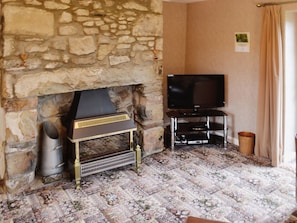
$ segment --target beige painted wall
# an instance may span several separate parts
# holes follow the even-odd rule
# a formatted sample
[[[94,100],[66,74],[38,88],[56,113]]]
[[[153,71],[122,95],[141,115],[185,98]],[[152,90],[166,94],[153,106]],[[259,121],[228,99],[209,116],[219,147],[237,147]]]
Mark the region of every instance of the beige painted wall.
[[[166,60],[164,63],[164,69],[166,69],[165,73],[180,72],[184,72],[185,70],[186,47],[187,21],[187,4],[175,3],[168,3],[164,2],[163,7],[163,11],[164,21],[163,19],[164,38],[166,38],[166,41],[164,41],[163,48],[164,52],[166,55]]]
[[[259,51],[262,20],[262,8],[256,8],[254,0],[209,0],[204,2],[188,4],[188,25],[186,63],[186,72],[191,73],[221,73],[226,74],[226,108],[224,109],[229,115],[229,136],[237,138],[238,131],[256,131],[257,102],[259,59]],[[250,53],[240,53],[234,51],[234,32],[250,32]]]
[[[187,29],[186,31],[187,23],[187,4],[177,3],[171,3],[163,2],[163,30],[164,28],[163,37],[163,58],[163,72],[164,76],[163,81],[164,86],[163,90],[164,100],[164,111],[166,111],[167,107],[167,92],[166,88],[167,84],[167,74],[172,73],[185,73],[186,43],[186,39]],[[165,123],[169,121],[165,113],[164,114]]]
[[[186,50],[185,73],[222,73],[226,75],[226,106],[224,109],[229,115],[228,122],[230,142],[234,137],[237,144],[237,133],[240,131],[247,131],[256,132],[257,103],[258,81],[259,57],[259,51],[261,30],[262,12],[262,8],[256,8],[254,0],[210,0],[206,1],[187,4],[187,29]],[[234,51],[234,32],[250,32],[250,53],[239,53]],[[167,60],[168,55],[164,48],[164,77],[166,74],[167,67],[174,68]],[[170,29],[164,31],[164,46],[174,43],[170,39],[166,38]],[[164,14],[164,21],[174,19],[177,13],[171,13],[169,14]],[[166,4],[163,11],[166,11],[168,6]],[[176,27],[173,23],[172,30]],[[172,72],[175,70],[167,68]]]

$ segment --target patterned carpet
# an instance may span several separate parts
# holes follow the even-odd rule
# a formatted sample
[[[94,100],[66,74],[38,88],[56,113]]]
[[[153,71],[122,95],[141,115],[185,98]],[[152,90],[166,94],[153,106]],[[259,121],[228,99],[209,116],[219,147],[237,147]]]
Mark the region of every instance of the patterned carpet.
[[[294,164],[276,168],[271,167],[268,161],[264,159],[259,160],[254,157],[243,156],[230,144],[228,150],[212,146],[200,146],[176,149],[174,153],[169,150],[147,157],[143,159],[141,174],[137,175],[134,170],[134,166],[129,166],[85,177],[82,182],[82,190],[75,190],[75,184],[68,179],[61,180],[44,185],[38,179],[30,189],[19,194],[13,195],[0,194],[0,222],[81,222],[140,223],[144,222],[155,223],[183,223],[188,215],[228,222],[241,223],[265,223],[296,222],[291,214],[296,209],[295,196],[295,173]]]

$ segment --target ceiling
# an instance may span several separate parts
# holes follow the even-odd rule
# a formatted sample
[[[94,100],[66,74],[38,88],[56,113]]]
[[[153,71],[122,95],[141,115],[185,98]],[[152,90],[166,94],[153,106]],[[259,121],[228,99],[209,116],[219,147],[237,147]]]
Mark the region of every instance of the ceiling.
[[[191,3],[196,2],[205,1],[207,0],[162,0],[166,2],[170,2],[185,3]]]

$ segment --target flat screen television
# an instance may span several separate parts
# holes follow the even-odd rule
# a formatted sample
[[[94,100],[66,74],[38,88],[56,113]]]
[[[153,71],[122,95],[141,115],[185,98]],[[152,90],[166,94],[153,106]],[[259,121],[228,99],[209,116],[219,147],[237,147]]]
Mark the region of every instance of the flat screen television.
[[[196,111],[200,109],[213,109],[225,106],[225,79],[223,74],[169,74],[167,77],[167,89],[168,105],[168,109],[181,110],[190,110]]]

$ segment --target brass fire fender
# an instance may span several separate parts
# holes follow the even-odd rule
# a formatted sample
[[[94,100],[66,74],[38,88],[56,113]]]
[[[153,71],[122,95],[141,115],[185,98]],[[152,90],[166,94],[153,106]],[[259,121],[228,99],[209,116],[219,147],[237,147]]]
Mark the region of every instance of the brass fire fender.
[[[100,134],[92,134],[87,136],[83,133],[78,136],[72,135],[75,137],[67,137],[71,142],[75,144],[75,153],[74,170],[74,174],[76,185],[76,189],[80,189],[80,185],[81,177],[85,174],[82,174],[82,170],[84,166],[80,160],[80,142],[88,140],[96,139],[108,136],[125,133],[129,133],[129,141],[130,151],[129,160],[125,162],[121,162],[117,167],[134,163],[136,164],[136,171],[138,174],[140,170],[141,158],[141,150],[139,145],[137,145],[134,151],[133,144],[133,132],[136,131],[136,128],[132,122],[126,114],[115,115],[118,117],[114,117],[113,121],[109,121],[110,117],[102,117],[102,121],[98,118],[91,120],[83,119],[85,120],[76,120],[74,123],[74,129],[81,130],[84,128],[92,128],[92,127],[96,128],[101,125],[101,129],[105,129],[106,125],[110,125],[115,124],[118,126],[121,122],[121,128],[117,129],[117,131],[107,132],[100,132]],[[104,170],[112,169],[114,167],[109,167]],[[89,164],[94,161],[87,161]],[[119,156],[119,157],[123,156],[120,153]],[[127,157],[124,153],[123,157]],[[95,170],[93,173],[97,172]]]

